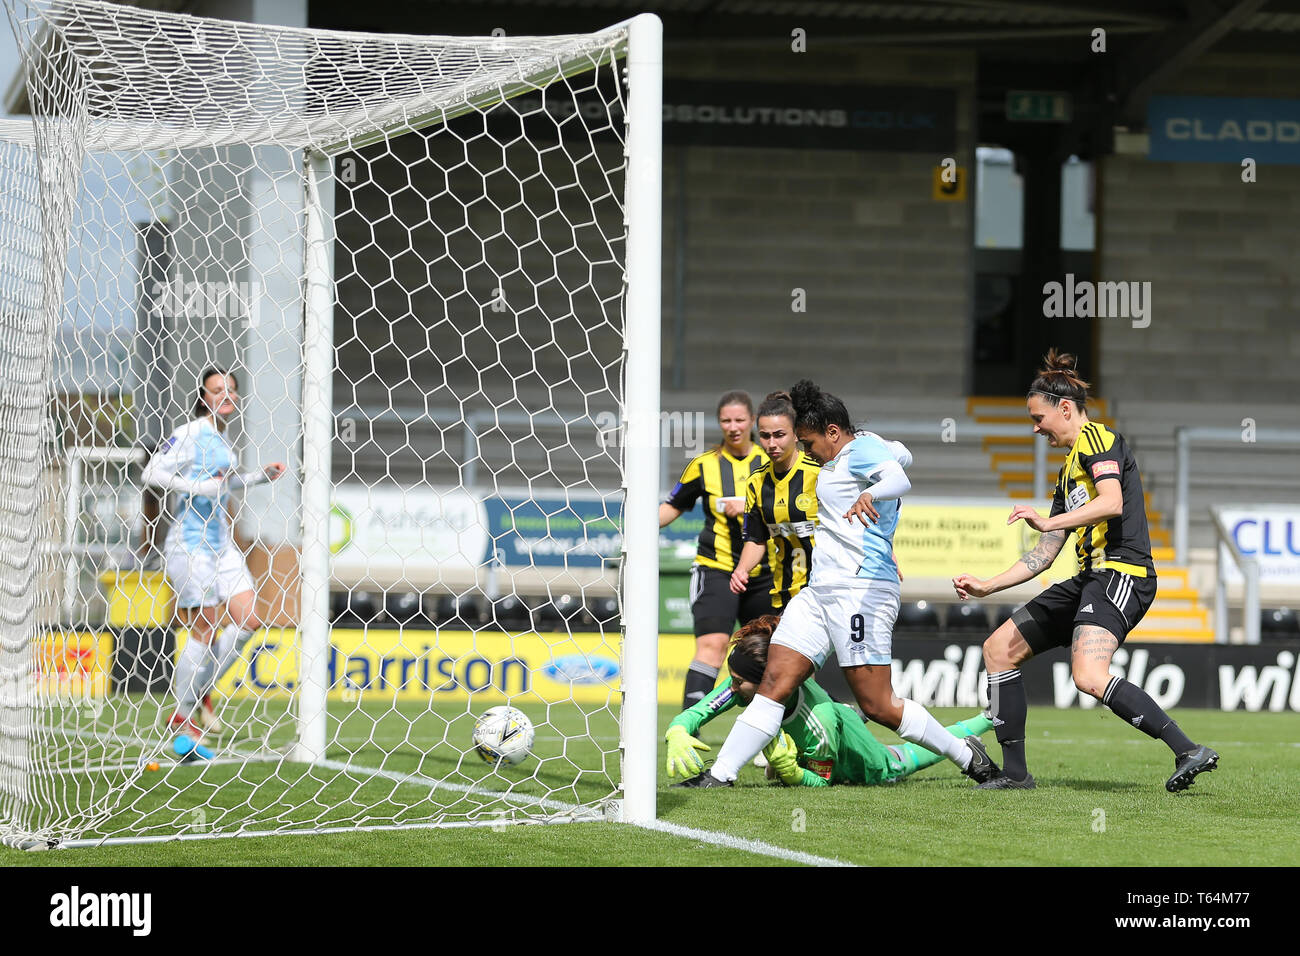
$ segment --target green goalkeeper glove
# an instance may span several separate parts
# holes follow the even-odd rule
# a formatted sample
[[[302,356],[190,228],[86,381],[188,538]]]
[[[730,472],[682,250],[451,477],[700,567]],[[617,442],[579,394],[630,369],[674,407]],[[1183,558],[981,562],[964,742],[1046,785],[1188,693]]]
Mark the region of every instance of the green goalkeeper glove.
[[[679,774],[684,777],[692,777],[700,773],[704,768],[704,764],[696,751],[709,751],[710,747],[694,737],[681,725],[671,725],[666,733],[667,749],[667,773],[670,778]]]
[[[778,778],[787,786],[798,786],[802,784],[804,772],[797,762],[798,750],[791,736],[783,732],[776,737],[764,748],[763,753]]]

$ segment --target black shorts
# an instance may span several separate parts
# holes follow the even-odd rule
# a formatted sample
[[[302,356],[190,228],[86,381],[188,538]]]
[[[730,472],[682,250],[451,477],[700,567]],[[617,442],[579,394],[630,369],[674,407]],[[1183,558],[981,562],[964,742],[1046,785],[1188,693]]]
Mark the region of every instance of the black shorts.
[[[732,633],[738,621],[743,624],[763,615],[774,613],[771,601],[771,590],[774,581],[771,573],[751,578],[745,593],[737,595],[730,590],[730,573],[696,564],[691,570],[690,593],[696,637],[712,633]]]
[[[1076,625],[1092,625],[1103,627],[1115,636],[1121,644],[1149,609],[1156,594],[1157,582],[1154,573],[1142,579],[1110,568],[1102,571],[1085,572],[1069,580],[1053,585],[1014,613],[1012,620],[1035,655],[1055,647],[1070,647]]]

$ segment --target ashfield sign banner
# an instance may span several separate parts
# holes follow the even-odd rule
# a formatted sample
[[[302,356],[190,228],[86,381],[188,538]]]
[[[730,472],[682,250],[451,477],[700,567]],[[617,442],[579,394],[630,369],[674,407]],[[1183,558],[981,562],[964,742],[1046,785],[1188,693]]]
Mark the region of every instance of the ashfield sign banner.
[[[1279,507],[1245,506],[1219,508],[1219,516],[1235,544],[1244,557],[1259,561],[1261,583],[1295,582],[1300,593],[1300,506]],[[1227,559],[1228,580],[1241,581],[1241,575],[1234,562]]]
[[[1245,158],[1251,158],[1260,164],[1300,165],[1300,99],[1236,98],[1184,96],[1152,96],[1148,102],[1149,159],[1159,161],[1190,162],[1224,162],[1239,164]]]
[[[462,490],[437,492],[431,489],[345,484],[335,487],[331,510],[330,543],[334,576],[345,580],[400,573],[415,565],[468,568],[483,565],[489,552],[488,514],[483,500]]]
[[[1251,711],[1300,712],[1300,652],[1282,645],[1247,646],[1128,643],[1116,651],[1110,671],[1144,689],[1162,708],[1185,707]],[[988,705],[986,676],[982,668],[981,641],[894,637],[893,683],[895,695],[913,699],[925,706],[982,709]],[[1029,705],[1090,709],[1101,707],[1097,700],[1078,691],[1072,680],[1068,658],[1063,648],[1038,656],[1023,669]],[[835,695],[836,674],[827,674],[828,690]],[[832,660],[827,668],[839,671]]]
[[[480,497],[462,489],[402,488],[344,483],[336,486],[332,503],[330,531],[333,576],[338,579],[363,581],[401,573],[416,566],[470,568],[484,566],[494,557],[506,567],[603,567],[621,556],[621,501],[616,497],[579,496],[530,498],[524,493]],[[703,520],[698,508],[659,532],[662,554],[683,557],[685,566],[692,560]]]

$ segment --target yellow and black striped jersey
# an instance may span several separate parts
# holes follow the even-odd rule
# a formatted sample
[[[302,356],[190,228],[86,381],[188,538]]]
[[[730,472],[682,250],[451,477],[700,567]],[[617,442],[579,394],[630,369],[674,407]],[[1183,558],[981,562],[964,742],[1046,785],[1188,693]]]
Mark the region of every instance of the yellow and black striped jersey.
[[[737,565],[743,544],[742,518],[727,518],[718,499],[732,497],[744,497],[749,477],[769,462],[766,453],[755,443],[746,457],[739,460],[720,448],[696,457],[687,465],[679,481],[667,498],[665,502],[682,512],[691,510],[698,499],[703,499],[704,525],[699,538],[695,564],[731,573]],[[767,571],[766,561],[751,572],[751,576],[759,576]]]
[[[778,477],[771,462],[750,477],[747,488],[747,505],[744,528],[744,540],[766,544],[773,575],[772,602],[774,608],[784,607],[793,595],[806,585],[811,565],[818,511],[816,488],[820,466],[800,451],[789,469]]]
[[[1052,516],[1077,509],[1097,497],[1097,482],[1114,479],[1120,482],[1124,510],[1120,516],[1076,529],[1076,554],[1080,571],[1113,569],[1139,577],[1154,576],[1144,494],[1138,466],[1124,438],[1100,423],[1089,422],[1083,426],[1059,473],[1051,512]]]

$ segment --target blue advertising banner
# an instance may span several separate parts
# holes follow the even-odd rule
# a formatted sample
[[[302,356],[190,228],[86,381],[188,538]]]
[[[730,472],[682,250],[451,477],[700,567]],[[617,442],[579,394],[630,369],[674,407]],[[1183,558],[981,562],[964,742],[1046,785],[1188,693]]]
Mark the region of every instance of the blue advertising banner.
[[[483,498],[490,548],[496,547],[505,566],[530,566],[600,567],[608,561],[617,561],[621,552],[621,502],[555,498],[526,499],[507,496]],[[661,553],[667,556],[686,555],[688,565],[693,558],[703,518],[684,516],[660,532]]]
[[[1238,165],[1247,156],[1262,165],[1300,165],[1300,100],[1259,98],[1235,98],[1180,96],[1152,96],[1148,103],[1148,125],[1150,136],[1149,159],[1157,161],[1190,162],[1228,162]]]
[[[490,547],[497,548],[506,566],[529,565],[539,566],[602,567],[607,560],[617,560],[621,550],[621,533],[619,522],[621,502],[595,500],[535,499],[490,497],[484,499]]]

